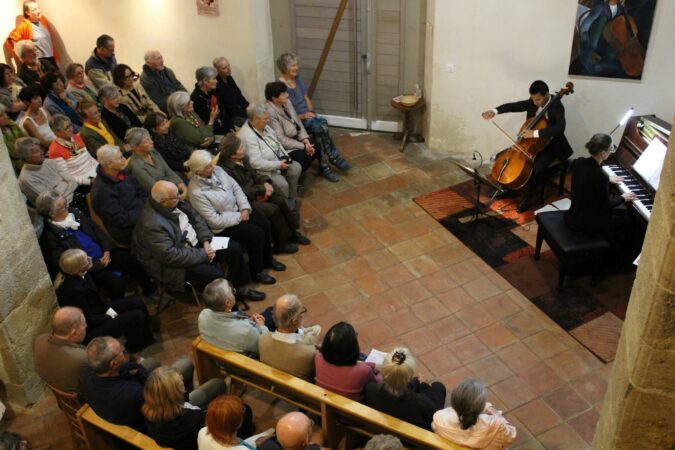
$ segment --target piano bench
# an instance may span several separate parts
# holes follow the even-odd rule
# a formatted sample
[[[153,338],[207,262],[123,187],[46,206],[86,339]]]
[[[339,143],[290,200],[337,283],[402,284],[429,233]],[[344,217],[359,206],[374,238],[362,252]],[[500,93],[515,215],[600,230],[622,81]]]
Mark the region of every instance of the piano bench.
[[[558,196],[562,197],[564,193],[566,176],[570,166],[570,161],[567,159],[563,161],[559,161],[557,160],[552,161],[546,169],[541,185],[541,202],[544,203],[546,199],[546,194],[548,181],[557,175],[559,177],[558,184]]]
[[[568,228],[564,221],[565,211],[540,212],[536,217],[538,228],[536,242],[535,260],[539,260],[543,241],[547,243],[560,262],[558,282],[558,291],[562,290],[564,280],[567,269],[573,266],[586,263],[592,263],[593,282],[597,281],[598,270],[610,247],[609,243],[606,239],[589,237],[578,233]]]

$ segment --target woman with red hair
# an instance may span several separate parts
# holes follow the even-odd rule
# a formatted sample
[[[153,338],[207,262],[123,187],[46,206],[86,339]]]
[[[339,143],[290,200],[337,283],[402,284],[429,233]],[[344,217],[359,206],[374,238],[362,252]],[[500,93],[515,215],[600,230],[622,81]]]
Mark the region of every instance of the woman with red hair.
[[[241,401],[239,397],[232,395],[223,395],[214,399],[209,405],[206,415],[206,426],[199,431],[197,440],[199,450],[222,450],[226,449],[237,450],[249,450],[256,448],[242,439],[248,437],[252,434],[252,416],[251,409]]]

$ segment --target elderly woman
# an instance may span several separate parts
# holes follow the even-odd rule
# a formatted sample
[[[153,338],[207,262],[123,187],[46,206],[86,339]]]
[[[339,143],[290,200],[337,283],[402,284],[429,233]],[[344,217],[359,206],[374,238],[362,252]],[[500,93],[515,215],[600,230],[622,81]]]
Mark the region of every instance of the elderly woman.
[[[49,60],[37,57],[39,51],[33,42],[28,40],[23,40],[16,43],[15,48],[15,52],[21,59],[21,63],[18,71],[18,75],[27,85],[34,84],[39,84],[41,77],[48,73],[59,73],[58,68],[52,64]]]
[[[360,351],[357,334],[352,325],[345,322],[339,322],[331,327],[325,336],[320,350],[316,355],[314,360],[315,366],[315,381],[317,385],[332,391],[356,401],[362,401],[364,397],[363,391],[366,384],[370,382],[380,383],[384,380],[382,376],[375,368],[375,363],[359,362]]]
[[[26,109],[26,105],[18,99],[18,94],[25,84],[21,79],[17,79],[12,67],[4,63],[0,63],[0,105],[4,105],[8,114],[12,119],[16,119],[16,118],[20,112]]]
[[[195,74],[197,82],[193,91],[190,97],[194,105],[194,112],[205,122],[209,122],[211,114],[215,112],[216,118],[213,124],[213,130],[215,134],[224,134],[232,130],[225,127],[225,121],[223,117],[224,111],[215,95],[215,91],[217,84],[217,73],[216,68],[205,66],[198,69]],[[226,121],[231,123],[231,120]]]
[[[209,405],[206,416],[206,426],[199,431],[197,441],[199,450],[252,450],[256,447],[242,439],[250,436],[253,430],[251,409],[238,397],[234,395],[221,395],[212,401]]]
[[[268,125],[269,115],[264,104],[258,103],[251,103],[247,109],[248,120],[240,129],[237,134],[245,146],[245,152],[252,168],[261,174],[270,178],[275,189],[279,191],[287,200],[291,209],[296,209],[298,180],[302,172],[302,166],[292,159],[278,140],[274,132]]]
[[[444,407],[446,389],[441,383],[435,382],[430,385],[415,376],[416,362],[407,348],[396,348],[391,353],[387,354],[380,368],[383,378],[383,383],[372,382],[368,383],[365,388],[366,403],[375,409],[431,431],[431,425],[434,413]]]
[[[249,257],[249,265],[254,280],[264,284],[274,284],[277,280],[263,271],[266,267],[280,272],[286,269],[285,265],[275,260],[272,255],[270,223],[264,216],[253,211],[240,186],[219,166],[214,166],[212,162],[213,156],[205,150],[198,150],[193,152],[187,163],[189,169],[190,179],[188,194],[190,204],[204,219],[215,234],[229,237],[245,246]]]
[[[241,187],[253,209],[255,211],[267,217],[271,224],[275,253],[294,253],[298,251],[297,246],[290,243],[289,241],[305,245],[310,244],[310,240],[298,232],[299,222],[295,215],[289,207],[284,196],[275,191],[270,178],[253,170],[245,154],[243,143],[234,133],[229,133],[223,137],[219,146],[220,156],[218,163]]]
[[[260,335],[269,332],[265,324],[265,319],[262,315],[256,314],[250,316],[242,312],[235,310],[237,300],[227,280],[223,279],[217,279],[208,284],[203,291],[203,297],[206,307],[200,313],[198,319],[198,328],[201,337],[211,344],[223,349],[256,356],[259,354],[258,344]],[[241,304],[247,309],[248,305],[240,299]]]
[[[50,126],[56,137],[49,147],[48,157],[55,160],[61,164],[62,170],[66,171],[76,180],[79,185],[84,185],[89,186],[96,175],[98,163],[87,150],[83,141],[79,135],[75,134],[70,118],[60,114],[55,114],[50,121]]]
[[[195,113],[193,102],[185,91],[177,91],[170,95],[167,101],[167,107],[171,122],[170,126],[175,135],[192,150],[200,148],[205,149],[211,149],[215,144],[215,140],[213,130],[213,126],[218,114],[218,109],[211,110],[207,124]]]
[[[19,127],[23,130],[26,135],[36,138],[45,152],[48,150],[50,144],[56,138],[49,125],[50,115],[43,107],[43,101],[45,97],[44,91],[38,85],[30,85],[21,90],[19,94],[19,99],[26,105],[27,109],[23,112],[18,121]]]
[[[132,112],[130,108],[121,103],[121,98],[117,87],[110,85],[104,85],[98,92],[98,96],[103,106],[101,113],[102,118],[113,133],[121,139],[125,137],[127,130],[133,127],[141,127],[142,124],[138,117]]]
[[[170,128],[170,123],[166,116],[161,112],[152,112],[147,115],[143,126],[149,131],[154,144],[155,150],[157,150],[172,170],[182,176],[185,171],[185,163],[190,156],[191,150],[187,145],[180,140]]]
[[[17,124],[8,116],[6,106],[0,103],[0,130],[11,160],[12,165],[17,175],[19,174],[23,165],[23,162],[16,151],[16,146],[15,146],[17,139],[25,136]]]
[[[84,342],[85,344],[95,337],[101,336],[126,337],[125,347],[137,362],[140,358],[139,352],[155,342],[150,326],[151,319],[143,300],[137,297],[128,297],[105,301],[99,295],[96,284],[89,273],[92,267],[92,258],[80,249],[71,249],[63,252],[59,260],[59,265],[61,272],[54,283],[59,306],[72,306],[82,309],[87,325],[87,331]]]
[[[299,74],[298,56],[293,53],[284,53],[278,57],[276,64],[281,74],[279,80],[285,83],[288,88],[289,99],[299,117],[302,121],[306,129],[312,137],[315,146],[328,156],[330,162],[341,170],[346,171],[350,169],[351,165],[341,157],[337,149],[330,136],[326,119],[318,115],[314,111],[313,104],[307,93],[307,90]]]
[[[70,120],[76,133],[78,132],[83,123],[76,110],[77,105],[77,101],[74,96],[65,90],[64,80],[62,74],[47,73],[41,80],[41,85],[43,89],[47,94],[44,102],[44,106],[51,115],[60,114],[67,116]]]
[[[451,394],[451,407],[436,412],[433,417],[432,429],[439,435],[459,445],[476,449],[493,450],[499,450],[508,447],[516,438],[516,428],[508,422],[501,412],[495,409],[491,403],[487,402],[488,389],[483,381],[472,379],[465,379],[458,384]]]
[[[18,180],[20,188],[32,204],[34,204],[39,194],[45,191],[53,191],[63,196],[71,203],[78,185],[74,178],[68,173],[62,170],[60,165],[55,160],[45,160],[44,152],[41,148],[37,139],[30,137],[23,137],[16,140],[15,150],[18,157],[24,162]]]
[[[74,96],[78,102],[88,101],[96,104],[99,109],[103,109],[99,101],[95,88],[88,79],[86,79],[83,65],[78,63],[72,63],[67,66],[65,74],[68,81],[66,91]]]
[[[150,192],[155,182],[162,180],[170,181],[175,184],[178,188],[182,197],[186,199],[187,191],[187,187],[183,181],[168,165],[160,154],[153,148],[153,141],[148,131],[144,128],[132,128],[127,131],[125,139],[127,145],[131,148],[133,153],[127,163],[127,167],[131,174],[136,178],[143,188]]]
[[[133,72],[131,68],[125,64],[119,64],[112,70],[112,76],[114,84],[119,88],[121,97],[119,102],[125,105],[138,117],[140,121],[144,121],[148,113],[160,111],[159,107],[152,101],[139,81],[139,75]]]
[[[101,114],[95,103],[85,100],[78,105],[78,113],[82,119],[84,124],[80,131],[80,135],[86,146],[89,152],[92,156],[96,157],[96,153],[99,148],[104,145],[113,145],[119,147],[123,152],[127,151],[124,143],[107,125],[101,118]]]

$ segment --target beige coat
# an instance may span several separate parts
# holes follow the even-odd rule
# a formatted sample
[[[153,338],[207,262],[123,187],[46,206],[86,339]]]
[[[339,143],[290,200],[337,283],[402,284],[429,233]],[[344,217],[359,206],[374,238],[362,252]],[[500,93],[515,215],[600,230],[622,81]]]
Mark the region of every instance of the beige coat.
[[[278,140],[287,151],[298,150],[304,150],[305,146],[302,140],[310,138],[290,101],[287,101],[283,109],[277,106],[270,101],[266,101],[266,108],[269,115],[269,120],[268,125],[273,129]]]

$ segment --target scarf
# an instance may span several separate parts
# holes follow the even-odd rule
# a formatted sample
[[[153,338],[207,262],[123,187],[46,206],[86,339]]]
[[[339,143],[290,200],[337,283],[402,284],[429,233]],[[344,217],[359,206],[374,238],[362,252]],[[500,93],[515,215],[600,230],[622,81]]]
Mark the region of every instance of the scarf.
[[[72,138],[69,140],[57,137],[56,142],[63,147],[67,148],[69,150],[70,156],[76,156],[80,154],[83,147],[80,147]]]
[[[91,129],[100,135],[105,139],[107,143],[111,145],[115,145],[115,141],[113,137],[110,133],[105,126],[101,120],[98,127],[89,123],[85,123],[84,126]]]
[[[66,218],[62,221],[58,222],[56,221],[50,220],[51,223],[61,228],[68,229],[76,230],[80,227],[80,223],[76,221],[73,213],[69,213]]]

